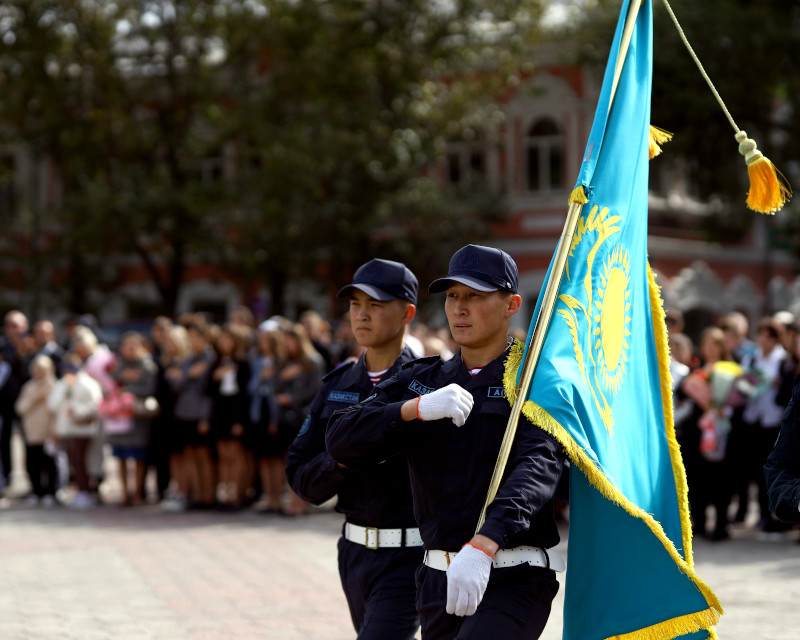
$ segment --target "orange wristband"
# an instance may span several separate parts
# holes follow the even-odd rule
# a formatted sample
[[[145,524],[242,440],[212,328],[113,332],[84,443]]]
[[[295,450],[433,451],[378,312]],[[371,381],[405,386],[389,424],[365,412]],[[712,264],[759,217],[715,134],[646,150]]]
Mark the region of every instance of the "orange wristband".
[[[421,417],[419,411],[419,404],[422,397],[421,394],[418,398],[416,405],[416,416],[419,421],[424,421]]]
[[[471,546],[477,549],[485,554],[493,560],[495,559],[494,556],[484,549],[474,544],[474,543],[469,542],[462,545],[462,549],[466,546]]]

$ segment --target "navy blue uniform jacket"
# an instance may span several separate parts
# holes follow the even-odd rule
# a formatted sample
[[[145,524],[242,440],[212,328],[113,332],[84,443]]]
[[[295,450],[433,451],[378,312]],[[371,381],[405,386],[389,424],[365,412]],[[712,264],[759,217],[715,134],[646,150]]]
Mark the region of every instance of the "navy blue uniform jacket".
[[[293,490],[305,500],[314,504],[320,504],[338,494],[336,510],[344,514],[348,521],[358,525],[382,528],[408,528],[417,526],[414,519],[408,469],[404,455],[396,455],[372,465],[361,465],[358,471],[340,470],[325,448],[325,434],[334,411],[345,408],[364,399],[374,392],[374,387],[367,373],[363,354],[358,361],[341,366],[324,377],[322,387],[312,403],[309,414],[288,453],[286,469],[289,482]],[[385,379],[394,374],[400,366],[415,359],[413,352],[405,347],[393,365],[385,374]]]
[[[779,438],[764,467],[767,484],[770,510],[779,518],[787,522],[800,522],[800,512],[797,507],[800,502],[800,375],[795,381],[791,399],[783,415]]]
[[[485,499],[510,412],[503,386],[504,365],[507,351],[472,377],[463,364],[460,351],[448,362],[437,357],[422,359],[404,366],[397,375],[377,385],[374,396],[337,414],[327,430],[327,448],[332,457],[354,470],[406,454],[410,470],[415,514],[426,549],[457,551],[473,537]],[[504,548],[528,545],[550,548],[559,542],[559,533],[554,519],[552,500],[565,460],[561,444],[522,416],[498,494],[487,510],[486,521],[480,531]],[[473,394],[474,405],[465,425],[457,428],[451,420],[403,422],[400,408],[405,401],[455,382]]]

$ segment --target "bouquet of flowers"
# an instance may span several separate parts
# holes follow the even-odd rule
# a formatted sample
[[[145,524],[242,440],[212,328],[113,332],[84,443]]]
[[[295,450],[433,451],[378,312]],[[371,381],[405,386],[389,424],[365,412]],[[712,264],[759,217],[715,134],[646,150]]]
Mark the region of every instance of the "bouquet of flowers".
[[[710,461],[720,461],[724,459],[728,437],[731,429],[730,418],[732,410],[728,402],[737,380],[743,375],[742,367],[735,362],[721,361],[712,365],[709,377],[709,403],[707,409],[700,419],[699,424],[702,433],[701,437],[700,450],[703,456]]]

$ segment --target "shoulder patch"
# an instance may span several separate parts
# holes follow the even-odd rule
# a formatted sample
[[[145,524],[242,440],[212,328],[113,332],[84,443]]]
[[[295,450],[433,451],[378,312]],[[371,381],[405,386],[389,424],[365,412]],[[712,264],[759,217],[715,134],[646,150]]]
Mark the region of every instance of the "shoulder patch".
[[[505,388],[500,386],[496,387],[489,387],[487,391],[487,398],[505,398],[506,396]]]
[[[350,360],[338,366],[331,371],[324,375],[322,379],[323,381],[340,374],[345,370],[353,366],[357,362],[354,360]]]
[[[436,390],[432,387],[424,385],[420,382],[415,379],[409,384],[408,389],[415,393],[419,395],[423,395],[428,394]]]
[[[309,429],[311,421],[311,417],[309,414],[305,419],[301,426],[301,428],[296,437],[299,438],[303,436]]]
[[[358,403],[360,399],[360,395],[358,392],[354,392],[337,390],[332,390],[328,393],[327,400],[329,402],[334,402],[352,404]]]

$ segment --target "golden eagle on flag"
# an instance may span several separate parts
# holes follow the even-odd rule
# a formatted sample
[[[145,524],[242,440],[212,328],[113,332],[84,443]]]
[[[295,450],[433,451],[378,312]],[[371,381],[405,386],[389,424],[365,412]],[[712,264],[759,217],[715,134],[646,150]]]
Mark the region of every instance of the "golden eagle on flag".
[[[520,400],[522,414],[560,440],[571,460],[570,523],[563,638],[579,640],[622,638],[627,640],[716,636],[713,628],[723,611],[717,596],[694,572],[685,473],[673,426],[669,358],[662,300],[647,260],[648,183],[651,131],[649,122],[652,72],[652,2],[624,1],[593,124],[560,247],[551,264],[531,325],[525,350],[513,349],[506,368],[506,391],[513,403],[520,388],[528,390]],[[534,357],[531,385],[521,384],[522,363],[534,347],[541,351]]]

